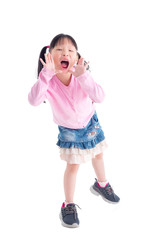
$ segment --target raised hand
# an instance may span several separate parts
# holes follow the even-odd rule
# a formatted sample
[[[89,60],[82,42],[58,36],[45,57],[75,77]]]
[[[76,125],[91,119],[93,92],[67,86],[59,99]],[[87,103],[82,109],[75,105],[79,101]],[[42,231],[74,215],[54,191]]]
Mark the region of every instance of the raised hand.
[[[40,57],[40,60],[44,67],[45,67],[50,70],[54,72],[55,74],[63,72],[60,70],[56,70],[55,67],[54,61],[52,55],[49,53],[46,54],[44,54],[45,58],[45,63]]]
[[[88,61],[86,65],[84,65],[84,58],[81,57],[78,62],[78,66],[77,64],[74,71],[73,70],[69,70],[70,74],[71,73],[76,77],[78,77],[84,73],[85,73],[86,69],[89,64],[89,63]]]

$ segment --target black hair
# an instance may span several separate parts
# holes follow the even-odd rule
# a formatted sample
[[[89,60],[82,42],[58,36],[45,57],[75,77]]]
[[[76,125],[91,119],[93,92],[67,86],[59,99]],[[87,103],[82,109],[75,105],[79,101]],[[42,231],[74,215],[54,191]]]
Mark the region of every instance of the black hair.
[[[78,52],[78,47],[76,42],[73,37],[69,36],[71,35],[63,34],[59,34],[53,38],[51,42],[49,47],[49,51],[62,41],[66,38],[70,40]]]
[[[40,73],[43,67],[43,65],[40,60],[40,57],[45,63],[45,58],[44,54],[45,54],[48,47],[46,46],[44,47],[43,47],[40,53],[38,61],[38,68],[37,79],[39,77],[39,73]]]

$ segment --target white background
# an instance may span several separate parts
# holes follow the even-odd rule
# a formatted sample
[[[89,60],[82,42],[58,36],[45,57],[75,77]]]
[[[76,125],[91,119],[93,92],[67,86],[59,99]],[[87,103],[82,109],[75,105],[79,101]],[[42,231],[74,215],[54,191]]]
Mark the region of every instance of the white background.
[[[1,145],[0,152],[0,236],[1,240],[10,239],[39,239],[63,239],[102,238],[113,240],[118,239],[160,239],[160,235],[158,230],[160,209],[159,204],[160,199],[159,188],[160,179],[159,175],[160,147],[160,113],[159,109],[160,101],[160,12],[159,1],[145,1],[139,0],[129,1],[89,1],[85,0],[77,1],[70,0],[54,1],[16,1],[4,1],[0,8],[1,35],[0,40],[1,65],[0,104],[1,119],[0,128]],[[83,209],[78,211],[81,224],[78,229],[68,229],[61,226],[59,216],[61,205],[64,200],[63,185],[63,176],[66,163],[60,159],[58,147],[56,146],[58,131],[57,125],[52,121],[52,113],[48,102],[37,107],[31,106],[28,101],[28,94],[36,79],[37,64],[40,51],[43,46],[49,45],[53,37],[60,33],[66,33],[74,37],[79,47],[79,51],[86,60],[90,61],[91,73],[95,81],[102,86],[106,94],[105,102],[96,105],[97,113],[105,134],[108,147],[104,154],[107,178],[118,196],[122,199],[119,205],[112,205],[105,202],[99,197],[92,195],[89,190],[90,185],[94,183],[95,175],[90,161],[80,166],[74,201]]]

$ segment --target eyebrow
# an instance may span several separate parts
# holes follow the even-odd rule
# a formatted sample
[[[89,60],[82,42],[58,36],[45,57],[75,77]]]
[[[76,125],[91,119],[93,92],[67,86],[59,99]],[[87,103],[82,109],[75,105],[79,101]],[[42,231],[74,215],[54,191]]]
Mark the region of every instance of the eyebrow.
[[[75,47],[71,45],[72,46],[68,46],[68,48],[74,51],[76,51],[76,48]],[[58,44],[60,45],[56,45],[55,48],[59,48],[64,46],[64,44]]]

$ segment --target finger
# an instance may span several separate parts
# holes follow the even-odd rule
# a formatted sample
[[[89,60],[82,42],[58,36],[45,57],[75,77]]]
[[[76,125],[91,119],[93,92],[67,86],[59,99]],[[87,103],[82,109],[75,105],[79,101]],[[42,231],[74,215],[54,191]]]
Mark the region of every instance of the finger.
[[[46,65],[48,62],[48,58],[47,54],[44,54],[45,58]]]
[[[52,61],[52,56],[49,52],[48,55],[48,57],[50,61],[51,63]]]
[[[54,63],[53,57],[51,53],[50,55],[50,58],[52,63]]]
[[[84,65],[84,58],[81,57],[78,62],[79,65]]]
[[[51,56],[50,55],[52,54],[48,53],[47,55],[49,64],[51,61]]]
[[[48,51],[47,56],[49,60],[50,58],[50,53]]]
[[[81,58],[80,61],[80,63],[83,67],[84,63],[84,58]]]
[[[43,66],[45,66],[45,62],[40,58],[40,60]]]

